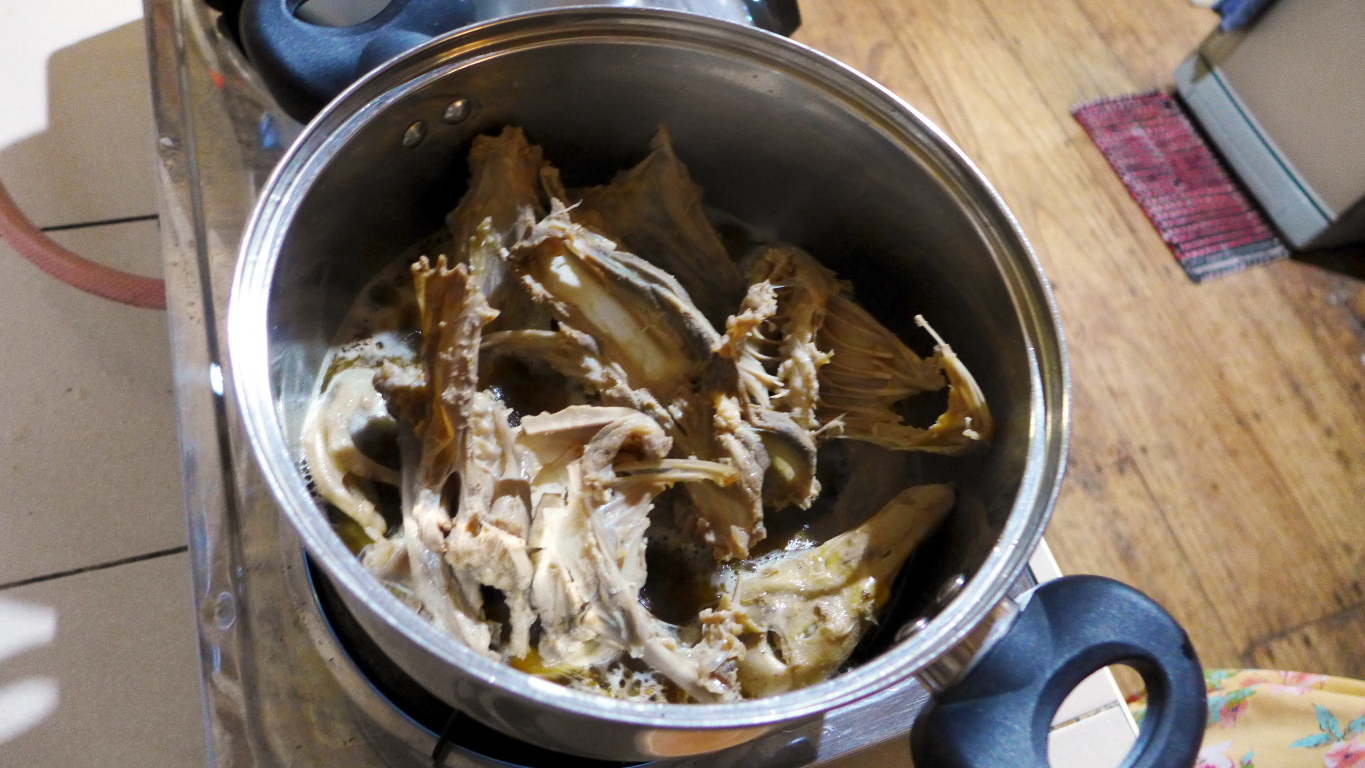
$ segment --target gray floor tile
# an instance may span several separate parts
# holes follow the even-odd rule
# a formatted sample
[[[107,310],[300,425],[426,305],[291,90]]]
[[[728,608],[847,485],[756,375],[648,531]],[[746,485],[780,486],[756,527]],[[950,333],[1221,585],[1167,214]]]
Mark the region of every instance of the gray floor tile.
[[[6,364],[0,367],[0,387],[6,403],[0,414],[0,530],[0,584],[184,545],[186,540],[174,418],[166,320],[163,312],[127,307],[78,292],[41,273],[0,242],[0,345]],[[156,221],[57,232],[56,239],[77,252],[115,266],[148,274],[159,273],[159,239]]]

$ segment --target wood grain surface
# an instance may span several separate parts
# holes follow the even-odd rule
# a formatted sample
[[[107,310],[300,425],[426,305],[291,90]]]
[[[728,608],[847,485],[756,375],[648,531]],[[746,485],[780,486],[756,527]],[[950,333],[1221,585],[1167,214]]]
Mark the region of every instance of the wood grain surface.
[[[1365,268],[1365,252],[1315,255],[1193,285],[1068,110],[1083,101],[1169,85],[1173,70],[1217,23],[1215,15],[1178,0],[802,0],[804,25],[795,37],[859,69],[898,94],[945,130],[994,182],[1030,238],[1056,293],[1074,378],[1074,423],[1068,476],[1047,537],[1065,572],[1109,574],[1158,598],[1187,627],[1206,666],[1268,666],[1365,678],[1365,332],[1349,308]]]

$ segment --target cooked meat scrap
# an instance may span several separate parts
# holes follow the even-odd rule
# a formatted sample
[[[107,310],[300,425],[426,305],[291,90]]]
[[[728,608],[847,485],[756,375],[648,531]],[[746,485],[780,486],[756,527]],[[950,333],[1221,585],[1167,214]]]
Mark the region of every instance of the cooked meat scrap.
[[[509,613],[509,633],[504,647],[498,635],[492,639],[505,658],[523,657],[529,649],[530,628],[536,618],[528,598],[533,568],[526,545],[531,523],[530,481],[538,469],[531,455],[516,442],[516,430],[508,424],[509,410],[486,391],[477,391],[467,411],[462,412],[460,487],[457,508],[446,543],[446,557],[468,604],[481,607],[484,587],[495,589],[501,594]]]
[[[602,427],[586,446],[580,459],[580,483],[602,534],[601,544],[607,555],[616,561],[625,582],[637,595],[645,580],[645,532],[648,527],[648,515],[654,497],[663,487],[647,488],[635,483],[625,489],[618,488],[615,464],[618,455],[629,448],[647,463],[662,461],[672,448],[672,441],[655,421],[641,413],[634,413]]]
[[[626,249],[674,276],[714,328],[724,327],[725,320],[739,304],[745,289],[745,281],[704,212],[702,188],[692,180],[685,165],[676,157],[668,131],[661,125],[650,144],[652,153],[634,167],[617,175],[609,184],[584,191],[581,205],[572,211],[573,218],[620,244]]]
[[[589,341],[578,343],[580,360],[595,357],[612,362],[598,367],[602,371],[620,370],[626,377],[625,387],[613,384],[614,404],[629,402],[626,392],[647,392],[632,403],[648,409],[668,428],[682,456],[709,460],[729,458],[745,478],[757,477],[757,483],[744,482],[732,488],[719,489],[704,483],[688,485],[698,517],[693,522],[700,537],[723,558],[744,557],[751,543],[763,537],[761,483],[768,464],[761,440],[741,434],[745,427],[727,419],[715,420],[716,393],[700,396],[718,336],[672,277],[629,253],[617,250],[612,242],[572,222],[564,209],[556,205],[547,217],[533,226],[528,237],[512,249],[513,264],[533,296],[544,302],[561,325],[561,332],[583,334]],[[665,409],[662,413],[646,404],[645,399],[657,401]],[[583,348],[590,344],[597,354],[592,356]]]
[[[538,217],[545,214],[545,202],[541,196],[540,174],[550,168],[539,146],[529,144],[521,128],[508,126],[497,136],[480,135],[473,140],[468,159],[470,174],[468,188],[455,209],[448,214],[446,221],[453,243],[453,263],[468,263],[475,283],[491,305],[499,308],[501,315],[491,330],[542,325],[544,316],[514,281],[507,280],[506,250],[524,234],[520,228],[521,215],[528,210]]]
[[[895,450],[912,450],[956,455],[978,449],[988,443],[993,425],[986,403],[970,373],[947,345],[921,321],[938,343],[936,354],[928,360],[919,357],[848,295],[849,287],[803,251],[790,245],[762,247],[746,259],[751,288],[745,304],[752,316],[736,315],[718,349],[735,361],[747,379],[745,390],[753,403],[762,403],[762,389],[766,389],[770,407],[788,414],[817,438],[837,436],[872,442]],[[913,395],[942,389],[949,385],[949,407],[929,429],[905,424],[895,406]],[[771,290],[777,307],[764,299]]]
[[[740,574],[735,600],[753,626],[764,631],[747,633],[748,649],[738,669],[745,695],[762,698],[820,682],[836,671],[853,650],[888,597],[890,585],[909,554],[937,527],[953,504],[953,490],[947,485],[929,485],[907,488],[868,521],[813,548],[787,554],[749,574]]]
[[[724,462],[733,467],[739,481],[722,487],[706,483],[690,483],[684,488],[692,504],[676,505],[674,511],[681,526],[692,532],[694,539],[708,547],[718,561],[746,557],[751,546],[766,536],[763,520],[762,484],[769,462],[762,441],[752,427],[739,417],[733,395],[708,388],[689,399],[676,402],[669,410],[671,434],[675,437],[674,456]]]
[[[405,498],[404,541],[413,573],[414,593],[438,626],[477,651],[491,656],[494,628],[484,617],[477,587],[455,583],[443,562],[448,536],[454,523],[441,497],[448,479],[466,469],[461,464],[470,444],[469,423],[477,393],[478,352],[482,328],[496,316],[470,278],[469,266],[461,263],[449,268],[443,256],[433,267],[425,257],[412,266],[423,334],[422,355],[430,399],[425,420],[416,427],[421,437],[420,459],[410,504]]]
[[[737,687],[713,676],[721,664],[704,667],[685,652],[671,629],[650,614],[638,600],[644,581],[644,551],[647,517],[653,494],[636,486],[622,492],[617,486],[615,459],[627,447],[646,462],[662,460],[672,443],[656,421],[636,412],[603,426],[584,448],[581,457],[569,464],[567,494],[546,494],[537,509],[531,539],[535,571],[531,596],[541,619],[542,634],[539,650],[542,663],[550,667],[586,668],[609,660],[612,651],[623,651],[643,660],[697,700],[707,701],[738,697]]]
[[[366,456],[356,445],[354,435],[369,421],[390,419],[382,398],[372,385],[374,369],[354,366],[333,376],[326,389],[314,403],[305,421],[303,444],[310,472],[317,492],[357,523],[374,542],[384,542],[387,524],[361,482],[373,479],[393,486],[399,483],[398,473]]]

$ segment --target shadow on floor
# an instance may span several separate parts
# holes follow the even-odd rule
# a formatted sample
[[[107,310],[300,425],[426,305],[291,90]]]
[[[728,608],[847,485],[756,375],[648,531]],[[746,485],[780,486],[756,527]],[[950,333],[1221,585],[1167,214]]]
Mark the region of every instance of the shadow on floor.
[[[1350,246],[1291,254],[1294,260],[1334,272],[1356,280],[1365,281],[1365,243]]]
[[[61,225],[156,214],[154,131],[144,25],[139,19],[55,51],[47,61],[47,128],[0,149],[0,178],[21,208],[39,226]]]

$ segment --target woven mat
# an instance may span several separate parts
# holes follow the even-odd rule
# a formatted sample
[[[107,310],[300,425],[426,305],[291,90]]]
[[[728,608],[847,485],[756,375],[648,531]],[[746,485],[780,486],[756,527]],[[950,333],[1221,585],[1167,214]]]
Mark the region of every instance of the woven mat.
[[[1075,107],[1071,112],[1106,158],[1171,250],[1188,276],[1196,282],[1288,256],[1288,251],[1261,214],[1199,134],[1175,98],[1158,91],[1095,101]]]

